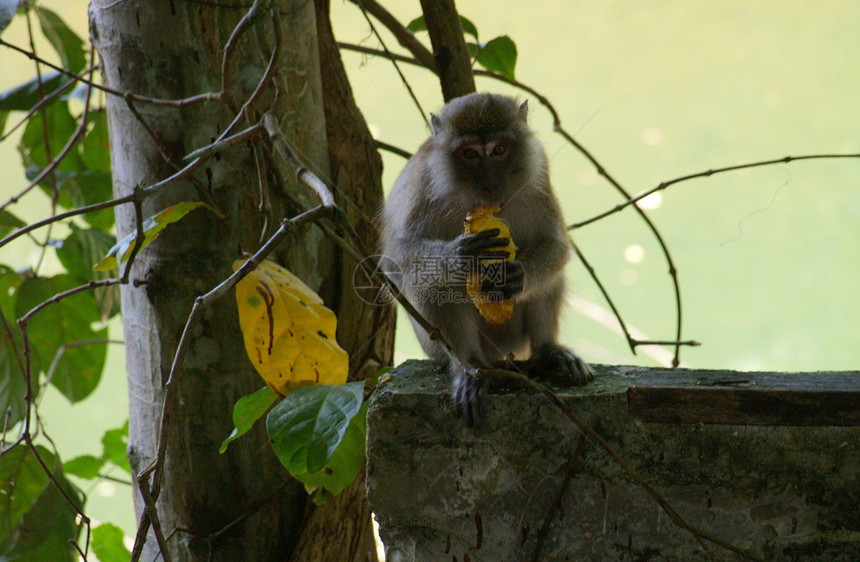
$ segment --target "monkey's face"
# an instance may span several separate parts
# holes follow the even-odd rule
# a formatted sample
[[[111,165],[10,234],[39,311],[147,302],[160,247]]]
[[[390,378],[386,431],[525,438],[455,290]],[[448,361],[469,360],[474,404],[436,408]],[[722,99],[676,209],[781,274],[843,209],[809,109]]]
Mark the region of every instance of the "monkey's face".
[[[520,104],[513,98],[494,94],[476,93],[451,100],[442,110],[440,114],[432,116],[434,134],[430,143],[434,162],[431,166],[439,188],[466,200],[466,204],[481,203],[487,206],[502,205],[521,189],[526,188],[532,175],[528,169],[538,167],[532,149],[533,137],[526,123],[527,103]]]
[[[520,146],[515,137],[507,133],[502,132],[482,137],[467,134],[454,143],[450,158],[457,183],[461,188],[472,189],[479,198],[488,202],[501,202],[508,198],[516,188],[518,172],[522,167]]]

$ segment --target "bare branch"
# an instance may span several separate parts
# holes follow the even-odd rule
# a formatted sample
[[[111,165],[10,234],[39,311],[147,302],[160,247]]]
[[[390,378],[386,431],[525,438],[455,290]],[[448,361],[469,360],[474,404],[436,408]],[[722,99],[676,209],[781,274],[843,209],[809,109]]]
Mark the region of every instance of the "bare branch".
[[[43,301],[17,320],[18,326],[25,330],[32,317],[50,305],[58,303],[64,299],[79,293],[91,290],[95,288],[121,284],[123,280],[116,278],[97,281],[93,281],[56,294],[49,298]]]
[[[19,229],[0,240],[0,248],[21,236],[28,233],[56,222],[84,214],[128,203],[133,203],[136,199],[136,195],[132,194],[120,198],[75,209],[49,217],[49,218],[38,221]],[[140,197],[146,197],[146,194],[142,192]]]
[[[379,149],[382,149],[407,159],[411,158],[412,154],[400,148],[382,141],[376,140],[374,142]]]
[[[662,182],[656,186],[633,197],[609,210],[582,221],[573,224],[568,227],[569,230],[577,229],[609,216],[639,202],[652,194],[665,189],[672,185],[694,179],[709,177],[713,175],[731,171],[805,160],[822,159],[860,158],[860,153],[852,154],[824,154],[793,156],[787,156],[780,158],[728,166],[691,174]]]
[[[245,13],[241,19],[234,28],[224,48],[222,64],[221,91],[229,106],[230,104],[229,95],[227,95],[231,81],[230,62],[236,49],[238,41],[245,32],[251,27],[252,22],[260,12],[261,0],[254,0],[252,6]]]
[[[75,84],[75,80],[70,80],[44,96],[32,107],[28,111],[15,125],[7,129],[4,134],[0,135],[0,142],[4,141],[9,137],[20,127],[24,124],[37,112],[55,100],[68,90]],[[89,72],[93,69],[89,69],[85,72]]]
[[[125,93],[95,82],[69,70],[51,63],[24,49],[0,39],[0,45],[11,49],[41,64],[103,92],[124,98],[129,95],[134,101],[139,102],[172,107],[181,108],[194,104],[221,100],[221,92],[211,92],[198,94],[187,98],[177,100],[161,99],[129,93]]]
[[[19,200],[46,178],[52,174],[78,141],[84,135],[88,121],[89,103],[85,103],[84,112],[80,122],[64,146],[60,151],[40,172],[25,188],[0,207],[0,211]],[[45,152],[50,153],[50,151]]]
[[[334,198],[330,189],[314,174],[301,163],[296,157],[293,151],[288,145],[284,136],[279,127],[275,117],[271,112],[267,112],[262,119],[263,125],[266,130],[275,149],[292,169],[298,180],[302,182],[315,191],[325,207],[335,207]]]
[[[423,109],[411,85],[401,70],[397,63],[397,58],[391,53],[382,37],[377,30],[373,22],[368,15],[367,11],[362,8],[362,14],[367,22],[372,32],[379,42],[382,47],[384,53],[387,54],[401,81],[425,123],[426,126],[429,126],[426,113]]]
[[[374,0],[350,0],[350,1],[369,13],[389,30],[403,47],[410,51],[419,63],[438,75],[438,69],[432,53],[416,38],[414,34],[410,31],[385,8]]]
[[[185,160],[191,160],[198,158],[209,157],[220,151],[233,145],[241,143],[254,138],[262,132],[263,128],[262,123],[257,123],[244,130],[228,137],[223,138],[203,147],[196,149],[182,158]]]
[[[620,324],[624,336],[632,353],[636,354],[636,348],[635,341],[622,318],[620,313],[603,284],[597,275],[596,271],[586,258],[572,239],[570,240],[575,253],[593,281],[597,286],[610,308],[613,314]]]

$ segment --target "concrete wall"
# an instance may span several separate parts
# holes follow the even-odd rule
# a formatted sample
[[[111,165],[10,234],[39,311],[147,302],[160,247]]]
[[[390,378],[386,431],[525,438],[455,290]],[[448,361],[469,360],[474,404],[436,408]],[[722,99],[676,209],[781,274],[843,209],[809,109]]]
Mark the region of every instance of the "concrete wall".
[[[585,440],[548,400],[530,390],[507,388],[488,395],[485,422],[472,430],[453,415],[448,393],[449,378],[428,362],[411,361],[392,372],[391,379],[381,385],[368,412],[368,492],[389,562],[405,560],[488,561],[553,560],[739,560],[739,556],[706,542],[704,546],[689,533],[677,527],[658,506],[603,450]],[[627,367],[598,367],[596,381],[584,388],[554,390],[629,463],[652,484],[687,522],[768,560],[860,560],[860,426],[800,426],[646,423],[628,411],[627,389],[657,370]],[[709,381],[748,379],[757,375],[715,372],[704,375]],[[848,377],[849,386],[860,392],[860,376]]]

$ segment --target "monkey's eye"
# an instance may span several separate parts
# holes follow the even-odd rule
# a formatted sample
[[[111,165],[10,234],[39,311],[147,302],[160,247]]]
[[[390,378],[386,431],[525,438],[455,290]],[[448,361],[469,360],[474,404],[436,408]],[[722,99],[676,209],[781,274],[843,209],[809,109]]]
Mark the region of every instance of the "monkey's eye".
[[[478,151],[472,148],[463,148],[460,153],[461,157],[465,160],[473,161],[480,158]]]
[[[491,155],[496,156],[500,156],[506,153],[507,149],[506,145],[502,144],[497,144],[492,150]]]

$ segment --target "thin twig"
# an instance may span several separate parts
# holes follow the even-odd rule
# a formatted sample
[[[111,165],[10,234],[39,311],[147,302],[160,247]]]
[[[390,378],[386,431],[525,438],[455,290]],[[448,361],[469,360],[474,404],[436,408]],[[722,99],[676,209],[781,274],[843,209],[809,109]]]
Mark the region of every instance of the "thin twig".
[[[0,39],[0,45],[11,49],[37,62],[98,90],[120,97],[130,96],[134,101],[139,102],[178,108],[183,108],[193,104],[221,100],[221,94],[217,92],[202,93],[179,100],[163,99],[122,92],[98,83],[50,62],[35,55],[31,52]]]
[[[671,180],[665,181],[650,189],[645,191],[606,211],[588,219],[569,225],[569,230],[577,229],[607,217],[637,203],[655,193],[675,184],[694,179],[709,177],[721,173],[751,168],[805,160],[820,159],[860,158],[860,153],[850,154],[823,154],[792,156],[787,156],[780,158],[735,165],[712,169],[679,177]]]
[[[231,146],[251,139],[257,136],[263,129],[261,122],[255,124],[240,132],[197,149],[189,153],[182,159],[189,160],[211,156],[220,151]]]
[[[251,6],[236,25],[233,30],[224,47],[222,60],[221,85],[221,91],[224,99],[229,107],[235,110],[227,93],[231,80],[230,62],[236,49],[238,41],[241,37],[250,27],[254,18],[258,15],[261,3],[261,0],[255,0]]]
[[[19,237],[28,233],[56,222],[84,214],[117,206],[128,203],[133,203],[136,199],[136,195],[132,194],[123,197],[70,210],[30,224],[15,231],[0,240],[0,248]],[[142,192],[140,196],[145,197],[152,193]]]
[[[98,281],[92,281],[56,294],[38,304],[17,320],[18,326],[24,329],[30,321],[36,314],[50,305],[58,303],[64,299],[79,293],[91,290],[95,288],[121,284],[121,279],[115,278]]]
[[[131,250],[124,270],[121,279],[123,283],[127,283],[130,277],[132,267],[138,254],[141,250],[145,241],[145,235],[143,227],[142,200],[142,190],[136,187],[133,189],[134,201],[135,223],[135,235],[134,244],[131,245]],[[119,262],[123,256],[118,256],[117,267],[119,268]]]
[[[297,159],[293,151],[289,146],[278,124],[274,115],[271,111],[264,114],[262,120],[263,125],[269,136],[274,148],[292,169],[297,179],[315,191],[325,207],[335,207],[334,197],[331,191],[322,180]]]
[[[178,169],[179,167],[166,152],[164,147],[165,143],[163,138],[158,134],[154,130],[144,118],[135,105],[135,101],[129,92],[123,98],[130,111],[154,142],[156,148],[163,160]]]
[[[26,187],[0,207],[0,212],[11,204],[15,203],[50,175],[53,177],[53,173],[75,145],[80,138],[85,134],[88,121],[89,107],[89,103],[85,103],[84,112],[78,125],[64,146]],[[49,148],[46,144],[46,153],[50,154]],[[43,116],[43,122],[46,126],[47,121]]]
[[[49,164],[46,168],[46,173],[43,177],[47,179],[50,189],[50,202],[51,214],[55,213],[59,197],[58,183],[54,172],[57,164],[54,158],[46,109],[42,107],[38,112],[41,118],[42,147]],[[31,10],[25,10],[25,20],[27,28],[27,35],[30,46],[30,51],[36,56],[36,49],[32,27]],[[40,244],[41,250],[33,270],[37,273],[45,256],[51,236],[51,226],[45,236],[45,242]],[[37,87],[40,99],[45,96],[44,85],[41,66],[36,62],[35,67]],[[28,191],[36,184],[30,184]]]
[[[156,541],[159,546],[161,556],[165,562],[170,562],[171,559],[166,540],[161,527],[157,510],[156,499],[150,491],[146,475],[142,473],[138,479],[138,488],[143,499],[145,506],[144,513],[141,518],[146,517],[151,526],[156,537]],[[145,524],[141,522],[138,531],[131,560],[138,560],[134,556],[134,552],[138,550],[138,540],[141,535],[139,530],[147,528]],[[143,535],[144,542],[148,530]],[[143,543],[142,541],[139,546],[142,550]]]
[[[622,332],[633,354],[636,354],[636,348],[635,341],[615,304],[593,267],[572,239],[570,240],[575,253],[606,301],[616,319],[617,319],[622,329]]]
[[[0,144],[14,133],[17,129],[23,125],[37,112],[54,101],[76,83],[73,79],[61,85],[57,88],[43,97],[33,106],[25,114],[14,126],[6,129],[4,133],[0,136]]]
[[[668,246],[665,242],[662,235],[643,209],[634,206],[637,213],[651,232],[660,247],[668,266],[668,272],[673,285],[676,311],[676,318],[675,349],[672,366],[677,367],[680,363],[680,354],[682,330],[682,302],[680,292],[680,285],[676,267]],[[555,113],[553,129],[560,134],[584,156],[589,160],[596,169],[599,175],[603,176],[620,193],[627,199],[631,197],[627,190],[610,174],[606,170],[590,152],[562,127],[561,122]],[[629,332],[625,324],[624,328],[625,332],[629,337]]]
[[[373,140],[378,149],[382,149],[407,159],[411,158],[412,154],[400,148],[390,144],[377,140]]]
[[[427,127],[430,125],[427,116],[411,86],[398,65],[397,60],[394,56],[388,56],[390,60],[414,104],[418,110]],[[392,55],[363,6],[359,3],[362,13],[372,32],[376,37],[386,54]]]
[[[90,519],[83,511],[76,501],[66,490],[60,483],[54,473],[54,469],[48,467],[32,440],[30,434],[26,433],[23,439],[47,477],[51,482],[67,503],[75,512],[77,516],[81,518],[81,521],[88,529],[90,525]]]
[[[370,14],[386,27],[395,37],[402,46],[412,53],[413,56],[425,67],[438,74],[436,62],[431,51],[424,46],[415,36],[411,31],[410,31],[385,8],[374,0],[349,0],[353,3]]]

